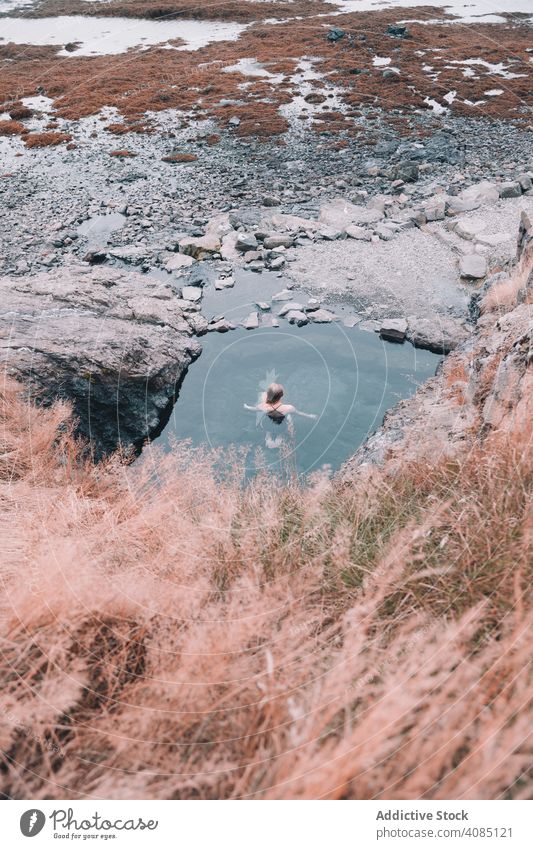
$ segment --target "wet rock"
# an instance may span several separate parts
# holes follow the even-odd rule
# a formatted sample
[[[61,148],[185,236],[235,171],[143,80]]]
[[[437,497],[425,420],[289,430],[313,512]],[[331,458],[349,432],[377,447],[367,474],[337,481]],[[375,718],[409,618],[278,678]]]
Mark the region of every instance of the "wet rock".
[[[233,288],[235,284],[235,280],[233,276],[222,277],[222,276],[215,280],[214,285],[215,290],[222,290],[228,288]]]
[[[472,279],[481,279],[485,277],[487,273],[487,262],[485,258],[478,254],[468,254],[462,257],[461,256],[459,267],[461,277]]]
[[[293,296],[291,291],[286,289],[277,293],[272,296],[272,301],[275,302],[290,301]]]
[[[292,310],[287,314],[286,318],[290,324],[295,324],[298,326],[303,326],[308,324],[309,320],[307,316],[303,311],[297,310]]]
[[[208,328],[207,328],[209,332],[215,332],[224,333],[236,328],[231,322],[224,318],[222,318],[217,321],[209,323]]]
[[[499,190],[499,194],[500,198],[514,198],[522,196],[522,189],[521,185],[519,181],[513,181],[500,184]]]
[[[199,344],[190,338],[191,331],[171,287],[133,273],[109,268],[90,269],[85,266],[70,266],[38,274],[21,282],[20,278],[1,279],[2,303],[0,311],[0,356],[8,374],[30,387],[33,396],[47,404],[60,397],[71,402],[79,423],[78,433],[90,440],[96,458],[119,447],[138,449],[145,439],[154,436],[168,420],[177,390],[190,364],[201,352]]]
[[[382,321],[379,329],[379,333],[382,338],[389,341],[399,342],[403,342],[406,337],[408,325],[406,319],[386,319]]]
[[[322,308],[310,311],[308,315],[312,322],[317,323],[330,323],[337,320],[338,317],[330,311]]]
[[[294,311],[303,311],[303,305],[297,302],[288,301],[278,312],[277,314],[280,318],[286,316],[289,312]]]
[[[259,316],[257,312],[251,312],[246,318],[243,322],[243,327],[248,330],[257,329],[259,326]]]

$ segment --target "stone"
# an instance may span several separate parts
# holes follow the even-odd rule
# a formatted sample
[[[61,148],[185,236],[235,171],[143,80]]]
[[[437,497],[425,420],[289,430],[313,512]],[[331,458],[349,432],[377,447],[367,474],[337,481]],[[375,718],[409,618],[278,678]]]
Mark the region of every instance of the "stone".
[[[406,160],[399,163],[392,168],[390,175],[393,180],[401,180],[405,183],[409,183],[416,182],[419,177],[419,167],[417,163],[410,160]]]
[[[332,27],[328,32],[327,36],[327,40],[334,43],[342,39],[345,35],[345,31],[338,27]]]
[[[221,277],[215,279],[214,286],[216,290],[222,290],[228,288],[233,288],[235,284],[235,280],[233,276]]]
[[[289,248],[293,246],[294,242],[294,238],[288,234],[268,234],[263,241],[263,246],[269,250],[275,249],[280,247]]]
[[[396,68],[385,68],[382,72],[383,79],[391,81],[395,81],[399,79],[401,75],[400,70]],[[399,179],[404,179],[403,177]],[[409,180],[412,181],[414,180]]]
[[[495,203],[500,198],[499,190],[497,184],[487,181],[482,181],[461,191],[458,199],[468,202],[473,202],[478,205]]]
[[[259,326],[259,316],[257,312],[251,312],[246,318],[243,322],[243,327],[248,330],[257,329]]]
[[[517,182],[521,185],[522,192],[526,192],[532,189],[533,183],[531,177],[527,174],[522,174],[517,177]]]
[[[230,322],[224,318],[222,318],[217,321],[209,323],[208,328],[207,328],[209,332],[215,332],[224,333],[229,331],[235,329],[235,325]]]
[[[129,264],[136,265],[141,264],[147,260],[149,255],[148,247],[131,245],[133,246],[127,246],[114,248],[110,248],[108,252],[111,256]]]
[[[133,272],[109,268],[71,265],[40,273],[23,281],[19,278],[1,278],[2,302],[0,310],[0,353],[5,373],[30,387],[33,394],[48,404],[59,398],[71,402],[77,422],[77,432],[90,442],[92,453],[97,459],[121,447],[135,450],[161,430],[170,416],[176,393],[190,363],[199,356],[202,347],[190,337],[193,330],[179,307],[171,286]]]
[[[345,232],[348,237],[358,240],[366,241],[370,241],[372,236],[372,231],[358,225],[354,224],[350,224],[345,228]]]
[[[394,237],[394,233],[392,229],[383,224],[379,224],[375,226],[375,231],[380,238],[385,241],[389,241]]]
[[[308,324],[309,319],[303,311],[297,310],[292,310],[287,314],[286,318],[290,324],[295,324],[298,326],[303,326]]]
[[[500,184],[499,189],[499,196],[504,199],[509,198],[514,198],[522,196],[522,189],[521,185],[519,181],[512,181],[510,182],[505,182]]]
[[[424,211],[427,222],[443,220],[445,219],[446,206],[444,196],[434,198],[424,207]]]
[[[182,290],[182,298],[187,301],[196,302],[200,301],[202,297],[202,292],[199,288],[192,286],[185,286]]]
[[[241,121],[237,116],[232,116],[228,121],[228,125],[231,127],[237,127],[240,125]]]
[[[406,337],[408,325],[406,320],[398,318],[396,319],[386,319],[382,321],[379,330],[380,337],[388,341],[403,342]]]
[[[318,230],[318,234],[323,240],[330,241],[334,241],[340,239],[344,235],[345,231],[336,227],[332,226],[328,227],[322,227]]]
[[[338,317],[331,311],[321,308],[309,312],[309,318],[315,323],[330,323],[337,320]]]
[[[429,350],[435,353],[446,355],[460,346],[469,337],[469,332],[461,321],[438,315],[431,318],[409,316],[407,338],[415,347]]]
[[[277,313],[278,317],[282,317],[286,316],[289,312],[294,311],[303,311],[303,307],[301,303],[295,302],[290,301],[283,305],[283,306]]]
[[[386,31],[388,35],[399,38],[407,38],[410,34],[407,26],[403,25],[396,24],[392,24],[388,26]]]
[[[265,311],[269,311],[271,307],[269,303],[265,302],[257,302],[257,306],[260,310]]]
[[[471,199],[465,199],[458,196],[446,196],[445,207],[446,205],[446,214],[452,216],[472,211],[479,208],[481,201],[473,198]]]
[[[286,289],[277,293],[272,296],[272,301],[275,302],[288,301],[293,297],[292,292]]]
[[[211,256],[221,250],[221,242],[219,237],[212,232],[201,237],[186,236],[179,240],[179,248],[181,253],[192,257],[197,260],[202,260]]]
[[[485,258],[478,254],[467,254],[460,258],[459,268],[461,277],[475,279],[481,279],[485,277],[487,273],[487,262]]]
[[[274,207],[279,206],[281,202],[279,197],[275,195],[271,194],[265,194],[262,198],[262,205],[266,207]]]
[[[191,266],[195,261],[193,257],[183,254],[177,253],[172,256],[165,262],[165,266],[166,270],[170,272],[174,271],[178,271]]]
[[[321,304],[320,300],[319,300],[315,298],[310,298],[309,297],[307,305],[303,308],[307,312],[311,312],[319,309]]]
[[[91,265],[98,265],[102,264],[107,261],[108,257],[107,251],[103,250],[91,250],[84,256],[83,260]]]
[[[459,218],[454,228],[454,232],[460,237],[466,240],[473,240],[486,229],[486,221],[480,218],[473,218],[469,219],[465,218]]]
[[[258,247],[258,242],[256,238],[253,234],[247,233],[237,233],[237,239],[235,245],[236,250],[242,253],[245,253],[249,251],[255,251]]]
[[[279,256],[271,260],[269,264],[271,269],[274,270],[279,270],[285,265],[286,261],[284,257]]]

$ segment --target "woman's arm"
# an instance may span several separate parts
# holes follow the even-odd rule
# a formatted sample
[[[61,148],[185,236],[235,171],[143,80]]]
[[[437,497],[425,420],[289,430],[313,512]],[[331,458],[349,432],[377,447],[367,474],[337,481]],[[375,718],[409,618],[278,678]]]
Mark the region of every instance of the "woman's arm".
[[[244,403],[244,408],[251,411],[259,411],[261,407],[257,406],[251,406]]]
[[[314,414],[310,414],[300,411],[295,408],[293,408],[292,412],[300,416],[312,419],[316,419],[318,415]]]

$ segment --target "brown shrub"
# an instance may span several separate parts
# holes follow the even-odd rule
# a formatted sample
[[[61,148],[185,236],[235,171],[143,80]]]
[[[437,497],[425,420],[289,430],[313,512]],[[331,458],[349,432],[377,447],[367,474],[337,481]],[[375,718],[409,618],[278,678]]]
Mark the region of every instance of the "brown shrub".
[[[0,121],[0,136],[20,135],[28,131],[23,124],[18,121],[14,120],[7,120],[3,121]]]
[[[71,141],[72,137],[70,134],[50,131],[52,132],[49,132],[34,133],[26,135],[24,139],[25,145],[29,148],[37,148],[49,146],[56,146],[62,143]]]

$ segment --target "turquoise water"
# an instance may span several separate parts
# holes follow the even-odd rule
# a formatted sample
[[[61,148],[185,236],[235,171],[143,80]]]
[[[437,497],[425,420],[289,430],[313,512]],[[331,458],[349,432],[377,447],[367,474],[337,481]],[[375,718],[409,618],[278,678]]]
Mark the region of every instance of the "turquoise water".
[[[203,354],[190,368],[167,426],[155,443],[166,448],[173,439],[191,439],[193,445],[206,444],[215,448],[232,445],[249,447],[246,463],[248,474],[253,474],[260,464],[279,471],[283,454],[285,464],[303,474],[328,466],[335,471],[381,423],[384,413],[401,399],[413,395],[418,385],[434,374],[440,357],[427,351],[415,349],[408,342],[401,345],[382,341],[377,334],[355,328],[350,329],[337,322],[329,325],[308,325],[299,329],[284,323],[280,328],[238,329],[225,334],[210,333],[202,338]],[[278,426],[243,408],[244,403],[254,405],[263,389],[274,380],[285,387],[285,400],[304,412],[317,414],[316,420],[293,416],[294,431],[291,435],[286,421]],[[281,448],[267,448],[267,433],[274,442],[281,442]],[[257,458],[257,449],[261,449],[262,458]]]

